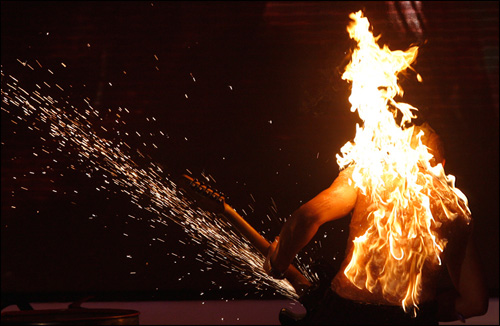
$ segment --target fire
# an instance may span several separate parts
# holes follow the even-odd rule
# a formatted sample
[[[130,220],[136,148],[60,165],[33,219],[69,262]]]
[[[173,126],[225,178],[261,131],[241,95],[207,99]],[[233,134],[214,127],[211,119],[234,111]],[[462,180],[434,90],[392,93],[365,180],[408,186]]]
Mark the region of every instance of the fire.
[[[351,180],[364,196],[368,196],[372,204],[367,213],[368,226],[363,235],[354,239],[354,251],[350,262],[343,272],[356,287],[375,293],[381,293],[387,301],[402,305],[405,311],[411,307],[418,308],[424,264],[441,265],[440,256],[448,241],[437,233],[442,225],[459,217],[469,222],[471,213],[467,205],[467,198],[455,185],[455,176],[445,174],[443,164],[431,165],[433,156],[423,141],[424,133],[411,125],[417,109],[409,104],[396,101],[403,96],[403,91],[398,82],[398,75],[408,69],[413,70],[411,65],[417,57],[418,47],[414,46],[405,51],[392,51],[385,45],[381,48],[377,43],[379,37],[373,37],[368,19],[360,11],[349,15],[353,22],[347,27],[350,37],[357,42],[357,47],[341,78],[351,83],[352,89],[349,99],[352,113],[357,111],[364,124],[356,126],[355,139],[341,147],[341,155],[337,155],[337,162],[342,169],[352,164],[353,171]],[[422,81],[421,77],[417,73],[417,80]]]

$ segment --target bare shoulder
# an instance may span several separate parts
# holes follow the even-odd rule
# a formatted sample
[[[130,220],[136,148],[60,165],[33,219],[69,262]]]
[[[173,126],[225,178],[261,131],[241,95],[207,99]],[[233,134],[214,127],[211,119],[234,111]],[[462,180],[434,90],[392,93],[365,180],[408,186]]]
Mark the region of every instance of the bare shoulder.
[[[350,166],[340,171],[337,177],[333,182],[330,188],[351,188],[354,190],[355,188],[351,180],[354,167]]]
[[[340,172],[338,176],[331,185],[299,208],[297,215],[302,216],[309,221],[314,221],[320,224],[346,216],[354,209],[357,198],[357,191],[354,185],[350,182],[350,178],[352,171],[351,169],[345,169]]]

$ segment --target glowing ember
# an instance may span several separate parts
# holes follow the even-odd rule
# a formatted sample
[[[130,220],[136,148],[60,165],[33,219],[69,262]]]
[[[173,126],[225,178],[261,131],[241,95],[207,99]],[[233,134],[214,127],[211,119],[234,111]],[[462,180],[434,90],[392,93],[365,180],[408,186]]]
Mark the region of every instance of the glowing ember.
[[[446,176],[442,164],[432,165],[433,156],[422,142],[423,132],[418,133],[410,123],[416,116],[412,113],[417,109],[406,103],[396,102],[395,97],[402,97],[403,92],[398,83],[398,73],[408,69],[417,56],[418,48],[413,46],[406,51],[391,51],[387,46],[381,47],[377,44],[378,38],[372,35],[368,19],[360,12],[350,14],[352,21],[347,29],[351,38],[358,42],[351,59],[342,77],[353,85],[350,99],[352,113],[356,111],[363,122],[362,126],[357,125],[355,139],[341,147],[341,155],[337,155],[337,161],[341,169],[353,165],[352,181],[362,194],[369,197],[370,205],[364,234],[354,239],[354,253],[344,273],[356,287],[375,293],[381,293],[387,301],[401,305],[406,310],[412,307],[418,307],[424,263],[441,264],[440,255],[446,246],[447,240],[439,236],[437,232],[443,223],[454,220],[458,215],[470,222],[470,212],[467,206],[467,199],[461,191],[454,187],[455,178],[451,175]]]
[[[111,191],[108,185],[118,186],[121,191],[129,196],[131,201],[140,208],[153,213],[161,219],[157,222],[167,225],[167,221],[172,221],[181,226],[194,242],[205,245],[206,257],[199,256],[200,260],[209,266],[214,264],[221,265],[234,272],[242,281],[251,283],[258,291],[268,286],[276,289],[278,293],[291,298],[297,298],[295,291],[288,281],[275,279],[267,275],[262,267],[264,258],[247,240],[232,231],[232,227],[224,220],[212,213],[194,208],[190,201],[178,192],[176,184],[167,178],[162,168],[152,162],[140,165],[137,161],[144,161],[145,157],[138,149],[135,150],[125,142],[120,140],[120,129],[107,130],[103,125],[93,125],[92,120],[102,121],[102,113],[92,107],[86,98],[87,107],[82,111],[69,103],[67,99],[57,99],[43,94],[43,90],[39,85],[35,91],[26,90],[20,86],[17,78],[5,74],[2,70],[2,110],[12,116],[12,124],[24,123],[30,130],[36,129],[44,134],[39,138],[44,142],[51,138],[57,141],[57,151],[67,151],[71,161],[90,177],[95,176],[103,176],[106,184],[95,189]],[[115,122],[117,127],[126,124],[117,113]],[[101,137],[102,129],[113,141]],[[68,164],[72,170],[76,169],[73,164]],[[302,271],[306,274],[305,267],[301,266]],[[19,61],[24,67],[28,64]],[[43,83],[50,88],[50,83]],[[120,115],[123,110],[129,110],[120,108]]]

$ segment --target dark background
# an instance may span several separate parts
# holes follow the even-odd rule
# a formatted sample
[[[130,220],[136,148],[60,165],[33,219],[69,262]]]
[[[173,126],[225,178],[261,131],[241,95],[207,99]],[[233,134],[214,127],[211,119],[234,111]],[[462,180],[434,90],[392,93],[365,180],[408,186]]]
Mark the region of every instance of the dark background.
[[[63,86],[65,93],[53,93],[81,107],[86,96],[97,110],[128,108],[123,131],[139,131],[144,137],[127,137],[127,143],[145,153],[172,178],[189,170],[194,176],[210,175],[233,207],[245,210],[247,220],[270,240],[279,233],[282,219],[331,183],[339,171],[334,156],[355,133],[356,116],[349,111],[349,88],[340,77],[352,44],[346,32],[349,13],[363,8],[375,31],[390,48],[404,50],[415,41],[421,46],[415,67],[425,81],[420,84],[411,76],[402,80],[406,102],[416,106],[443,139],[447,156],[446,173],[456,175],[458,188],[466,194],[475,220],[476,239],[486,271],[491,297],[498,295],[498,1],[422,2],[426,25],[421,38],[407,30],[399,30],[386,2],[48,2],[1,1],[1,43],[2,91],[12,74],[23,86],[46,81]],[[205,248],[190,241],[183,229],[173,223],[150,225],[158,217],[133,205],[125,193],[97,191],[103,180],[87,178],[82,168],[74,170],[67,167],[77,164],[76,156],[55,151],[57,145],[40,139],[48,134],[47,130],[33,131],[2,109],[2,174],[1,257],[2,301],[22,296],[27,301],[74,300],[90,294],[103,300],[130,299],[184,299],[274,297],[274,290],[259,290],[217,265],[208,271],[205,264],[195,259]],[[302,256],[327,259],[335,268],[343,253],[347,221],[339,220],[320,229],[321,246],[313,242]],[[31,71],[17,60],[37,66],[37,61],[44,67]],[[105,127],[113,124],[111,117],[100,122]]]

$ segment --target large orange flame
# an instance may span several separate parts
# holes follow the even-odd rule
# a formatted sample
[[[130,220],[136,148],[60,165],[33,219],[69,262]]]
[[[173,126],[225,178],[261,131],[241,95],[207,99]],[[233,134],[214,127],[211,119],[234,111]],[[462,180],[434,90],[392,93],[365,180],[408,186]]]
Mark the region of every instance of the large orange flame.
[[[352,181],[364,196],[369,196],[372,205],[367,213],[369,225],[364,234],[354,239],[354,251],[350,262],[343,273],[358,288],[382,294],[386,300],[400,304],[406,310],[411,307],[418,308],[424,263],[441,264],[440,255],[446,246],[447,240],[439,236],[437,231],[442,224],[459,216],[470,222],[470,213],[465,195],[454,186],[455,177],[445,174],[442,164],[431,165],[432,155],[422,141],[423,132],[418,133],[411,124],[416,108],[406,103],[397,102],[395,98],[404,95],[398,81],[398,74],[410,68],[417,56],[418,47],[414,46],[405,51],[392,51],[386,46],[380,47],[377,43],[379,37],[372,36],[368,19],[360,12],[350,14],[352,22],[347,29],[351,38],[357,42],[351,61],[346,68],[342,78],[352,84],[350,99],[352,113],[356,111],[363,122],[362,126],[357,125],[355,139],[341,147],[341,155],[337,155],[337,161],[341,169],[353,165]],[[417,73],[417,77],[420,82],[422,78]]]

